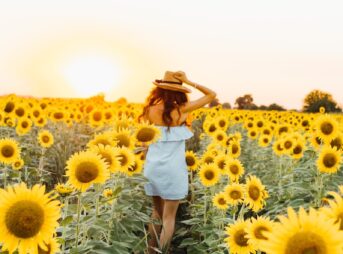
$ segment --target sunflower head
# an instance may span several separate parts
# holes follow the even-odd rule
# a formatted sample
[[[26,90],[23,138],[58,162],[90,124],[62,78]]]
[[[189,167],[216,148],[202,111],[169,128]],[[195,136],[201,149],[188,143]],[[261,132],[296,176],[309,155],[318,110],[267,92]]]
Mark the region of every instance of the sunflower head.
[[[9,164],[10,164],[16,161],[20,156],[20,152],[21,150],[18,144],[14,139],[10,138],[2,138],[4,139],[0,139],[0,163]]]

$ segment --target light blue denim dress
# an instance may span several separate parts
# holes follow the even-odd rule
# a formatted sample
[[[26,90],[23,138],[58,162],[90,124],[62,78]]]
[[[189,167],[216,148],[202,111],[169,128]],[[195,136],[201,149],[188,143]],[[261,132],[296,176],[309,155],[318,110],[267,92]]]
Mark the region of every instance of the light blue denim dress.
[[[159,196],[164,199],[175,200],[183,199],[188,193],[188,172],[185,157],[185,140],[191,138],[194,134],[184,125],[170,127],[169,132],[166,126],[155,126],[161,130],[161,136],[159,140],[149,146],[144,165],[144,175],[149,181],[144,187],[146,195],[151,196]]]

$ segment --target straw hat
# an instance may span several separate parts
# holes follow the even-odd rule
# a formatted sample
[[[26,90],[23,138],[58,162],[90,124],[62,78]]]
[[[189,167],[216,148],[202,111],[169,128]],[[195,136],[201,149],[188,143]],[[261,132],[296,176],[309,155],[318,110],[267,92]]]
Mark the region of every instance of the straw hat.
[[[182,82],[178,79],[174,77],[174,74],[177,72],[166,71],[164,76],[163,80],[157,80],[153,81],[153,85],[154,84],[158,87],[168,90],[177,91],[186,93],[190,93],[192,91],[186,87],[182,86]]]

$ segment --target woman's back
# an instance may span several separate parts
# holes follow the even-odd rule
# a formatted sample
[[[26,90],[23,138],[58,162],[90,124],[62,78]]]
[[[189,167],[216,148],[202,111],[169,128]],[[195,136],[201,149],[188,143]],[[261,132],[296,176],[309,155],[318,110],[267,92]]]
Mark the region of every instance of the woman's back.
[[[146,118],[152,123],[159,126],[166,126],[166,125],[163,120],[164,103],[160,103],[149,107],[149,109],[147,112]],[[188,114],[177,110],[177,108],[175,108],[175,109],[171,111],[170,117],[172,118],[172,122],[169,126],[178,126],[185,122],[187,118]]]

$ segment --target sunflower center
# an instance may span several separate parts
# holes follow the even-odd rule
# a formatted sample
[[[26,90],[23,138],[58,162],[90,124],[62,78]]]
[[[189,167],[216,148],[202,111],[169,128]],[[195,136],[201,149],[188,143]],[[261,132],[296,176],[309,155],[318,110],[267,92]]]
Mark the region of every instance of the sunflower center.
[[[213,158],[209,156],[207,157],[206,157],[204,161],[206,161],[204,162],[209,164],[214,162]]]
[[[236,244],[240,246],[244,246],[244,247],[248,246],[248,239],[244,236],[246,236],[246,232],[242,229],[240,230],[239,230],[235,233],[234,238]]]
[[[249,127],[247,128],[252,128],[253,127],[253,123],[249,122],[247,126]]]
[[[225,127],[226,123],[224,120],[220,120],[219,123],[220,128],[221,127]]]
[[[224,138],[224,136],[222,135],[218,135],[217,138],[218,141],[222,141]]]
[[[204,175],[207,180],[212,180],[214,178],[214,174],[213,171],[209,170],[207,170]]]
[[[334,154],[329,153],[325,155],[323,159],[323,163],[326,167],[330,168],[336,165],[337,162],[336,157]]]
[[[269,143],[269,139],[267,138],[263,138],[263,143]]]
[[[293,153],[296,154],[300,154],[302,151],[302,147],[299,145],[298,145],[293,149]]]
[[[63,118],[63,113],[61,112],[57,112],[53,114],[53,117],[58,120]]]
[[[126,135],[122,134],[123,135],[117,135],[116,138],[118,140],[118,144],[116,144],[120,147],[124,147],[122,146],[129,147],[130,145],[130,140]]]
[[[119,155],[118,158],[120,162],[121,166],[123,166],[127,164],[128,160],[126,156],[124,155]]]
[[[220,162],[219,160],[218,166],[222,171],[225,167],[225,160],[221,160]]]
[[[237,150],[239,150],[237,145],[235,144],[233,144],[232,147],[232,153],[235,154],[239,151]]]
[[[112,158],[109,154],[105,153],[101,153],[102,158],[106,161],[104,162],[107,162],[109,166],[112,165],[113,161],[112,162]]]
[[[102,116],[101,112],[95,112],[93,115],[93,120],[96,121],[101,121],[102,120]]]
[[[257,200],[259,199],[260,195],[260,191],[258,187],[254,186],[250,186],[249,189],[249,195],[252,199],[256,201]]]
[[[287,141],[284,143],[284,147],[287,149],[288,149],[292,146],[292,142],[291,141]]]
[[[254,234],[257,239],[261,239],[268,240],[268,238],[267,238],[263,235],[263,231],[269,231],[266,227],[262,226],[257,227],[254,231]]]
[[[1,153],[4,157],[9,158],[13,156],[15,152],[15,151],[13,147],[9,145],[6,145],[2,147],[1,152]]]
[[[190,156],[186,156],[186,162],[188,166],[193,166],[195,164],[195,160],[194,157]]]
[[[14,163],[15,168],[16,167],[18,167],[22,164],[18,161]]]
[[[214,132],[216,129],[217,128],[213,125],[211,125],[209,129],[209,132]]]
[[[327,249],[325,245],[325,243],[321,237],[316,234],[312,232],[299,232],[290,238],[287,244],[285,254],[327,254]]]
[[[5,218],[5,223],[8,230],[14,235],[19,238],[24,238],[24,239],[32,237],[36,235],[40,230],[43,224],[44,220],[44,213],[43,209],[39,205],[34,202],[27,200],[23,200],[15,203],[10,207],[6,213]]]
[[[338,151],[339,150],[340,150],[342,146],[342,142],[343,143],[341,139],[338,137],[334,139],[333,139],[330,144],[332,148],[333,147],[336,147]]]
[[[88,183],[97,178],[99,172],[98,169],[97,165],[91,162],[82,162],[77,166],[76,171],[76,177],[78,180],[79,181],[83,183]]]
[[[4,111],[7,113],[11,113],[13,110],[15,106],[16,105],[12,102],[8,102],[5,107]]]
[[[23,128],[27,128],[29,126],[28,122],[24,121],[21,123],[21,125]]]
[[[36,110],[34,110],[32,114],[33,114],[34,117],[38,118],[40,114],[40,111]]]
[[[330,135],[333,131],[334,129],[334,125],[333,127],[332,123],[328,122],[323,122],[320,127],[322,133],[326,135]]]
[[[241,197],[241,192],[237,191],[238,190],[234,190],[230,192],[230,197],[235,200],[242,198]]]
[[[42,140],[44,143],[48,143],[50,140],[51,139],[47,136],[45,134],[42,138]]]
[[[130,167],[127,169],[131,172],[135,172],[137,170],[138,166],[136,162],[134,162],[134,164]]]
[[[224,198],[220,198],[219,197],[218,202],[220,205],[225,205],[226,203],[225,199]]]
[[[15,112],[18,117],[22,117],[23,116],[25,112],[23,108],[19,108],[15,110]]]
[[[239,169],[237,165],[231,165],[230,168],[231,173],[236,174],[239,172]]]
[[[143,142],[147,142],[151,141],[154,137],[155,133],[153,129],[149,128],[142,128],[137,134],[137,140]]]

